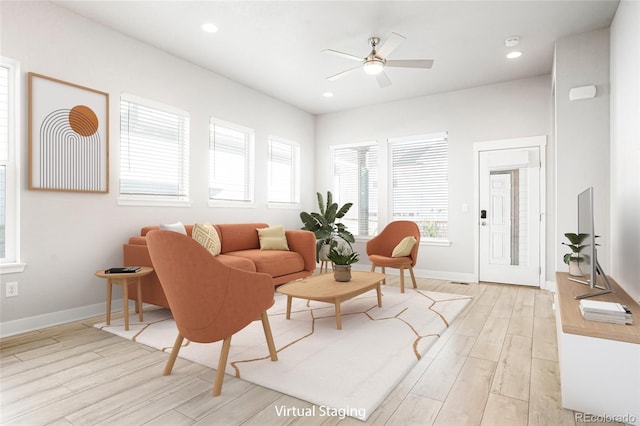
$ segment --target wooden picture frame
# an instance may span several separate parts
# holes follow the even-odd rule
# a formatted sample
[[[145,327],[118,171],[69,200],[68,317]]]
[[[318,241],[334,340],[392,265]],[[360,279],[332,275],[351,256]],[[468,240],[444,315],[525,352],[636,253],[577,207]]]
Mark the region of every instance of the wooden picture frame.
[[[29,72],[28,77],[29,100],[28,105],[28,132],[29,190],[37,190],[97,193],[109,193],[109,94],[96,90],[42,75]]]

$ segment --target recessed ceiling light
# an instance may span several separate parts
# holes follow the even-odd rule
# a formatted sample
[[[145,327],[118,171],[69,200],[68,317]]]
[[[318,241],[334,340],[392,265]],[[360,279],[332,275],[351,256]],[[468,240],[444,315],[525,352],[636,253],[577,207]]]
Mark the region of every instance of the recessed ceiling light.
[[[204,32],[210,33],[214,33],[218,31],[218,27],[215,24],[211,23],[206,23],[202,25],[201,28]]]
[[[505,56],[509,59],[514,59],[519,57],[523,54],[522,53],[521,51],[513,51],[511,52],[510,52]]]
[[[335,95],[331,92],[324,92],[323,95],[323,97],[327,98],[331,98]]]

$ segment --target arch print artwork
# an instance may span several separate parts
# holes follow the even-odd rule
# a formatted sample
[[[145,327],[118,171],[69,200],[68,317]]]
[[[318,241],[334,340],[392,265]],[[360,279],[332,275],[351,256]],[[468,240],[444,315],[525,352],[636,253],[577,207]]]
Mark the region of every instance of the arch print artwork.
[[[59,191],[108,193],[109,169],[108,130],[108,93],[102,92],[34,73],[29,73],[29,189]]]

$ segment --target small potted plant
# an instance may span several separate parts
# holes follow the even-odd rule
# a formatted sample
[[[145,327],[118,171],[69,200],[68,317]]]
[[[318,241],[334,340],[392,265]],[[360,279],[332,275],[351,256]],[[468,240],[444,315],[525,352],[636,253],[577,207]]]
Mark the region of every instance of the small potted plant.
[[[580,264],[584,259],[584,255],[581,254],[581,250],[587,246],[582,244],[589,234],[564,233],[565,237],[569,240],[570,243],[562,242],[562,244],[568,246],[573,251],[564,255],[563,259],[565,264],[569,265],[569,274],[573,276],[583,276],[584,274],[580,268]]]
[[[352,251],[351,247],[344,244],[335,247],[331,248],[327,256],[329,260],[333,263],[334,275],[335,280],[341,282],[348,282],[351,278],[351,264],[358,262],[358,253]]]
[[[346,225],[337,221],[337,219],[343,218],[350,208],[352,207],[353,203],[346,203],[340,207],[337,203],[333,201],[333,196],[331,192],[327,190],[326,200],[326,204],[321,193],[317,192],[317,201],[319,212],[301,212],[300,217],[304,225],[301,229],[314,232],[316,239],[316,261],[326,260],[328,252],[333,248],[337,247],[339,239],[350,246],[355,240],[354,236],[346,229]]]

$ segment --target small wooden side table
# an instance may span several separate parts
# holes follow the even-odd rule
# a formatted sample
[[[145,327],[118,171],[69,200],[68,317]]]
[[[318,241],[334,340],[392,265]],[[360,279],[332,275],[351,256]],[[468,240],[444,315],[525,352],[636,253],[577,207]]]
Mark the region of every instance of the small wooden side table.
[[[143,318],[141,284],[140,278],[153,272],[153,268],[142,266],[138,272],[128,273],[106,273],[104,269],[95,272],[96,276],[107,279],[106,314],[106,325],[110,325],[111,313],[112,284],[122,285],[123,290],[125,331],[129,331],[129,320],[128,287],[129,280],[135,279],[137,288],[136,309],[139,313],[139,320],[142,322]]]

